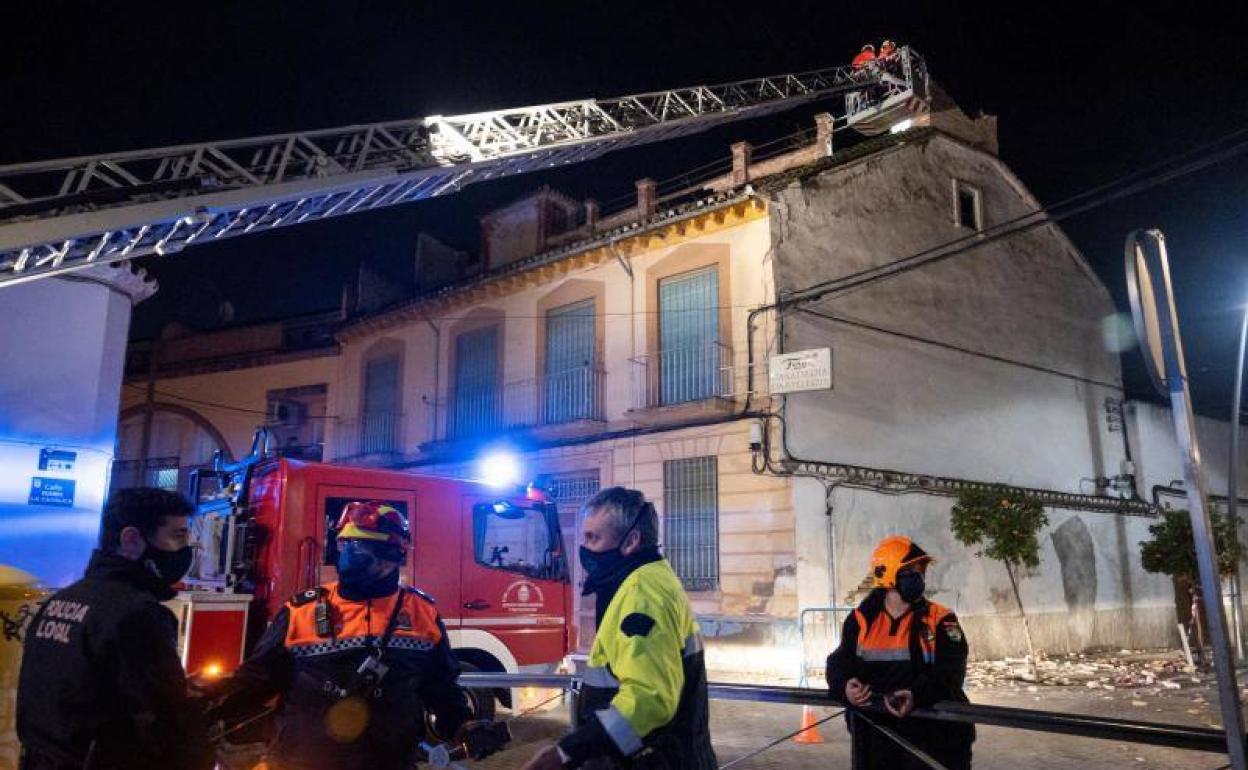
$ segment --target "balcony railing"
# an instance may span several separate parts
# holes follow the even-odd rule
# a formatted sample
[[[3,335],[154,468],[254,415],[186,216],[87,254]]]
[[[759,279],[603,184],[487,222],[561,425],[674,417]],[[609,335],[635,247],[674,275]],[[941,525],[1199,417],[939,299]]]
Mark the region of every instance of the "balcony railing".
[[[398,453],[401,449],[401,436],[402,414],[395,412],[367,412],[362,414],[356,426],[355,446],[356,454],[363,455]]]
[[[710,342],[700,345],[659,351],[630,359],[633,373],[633,409],[646,409],[670,406],[716,398],[731,398],[736,390],[731,347],[719,342]]]
[[[568,423],[580,420],[602,420],[604,373],[595,367],[585,366],[528,379],[510,382],[499,388],[460,391],[453,397],[448,414],[448,437],[457,439],[478,437],[507,430]]]

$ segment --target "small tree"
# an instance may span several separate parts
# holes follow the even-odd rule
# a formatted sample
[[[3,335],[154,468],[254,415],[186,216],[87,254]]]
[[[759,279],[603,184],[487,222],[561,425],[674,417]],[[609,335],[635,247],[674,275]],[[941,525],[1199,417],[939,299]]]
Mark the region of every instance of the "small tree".
[[[1048,518],[1039,502],[1005,486],[963,490],[953,508],[951,524],[954,537],[965,546],[981,546],[975,554],[1003,562],[1023,621],[1024,632],[1033,678],[1038,679],[1037,658],[1018,584],[1021,571],[1037,567],[1040,562],[1038,532],[1048,524]]]
[[[1158,523],[1148,526],[1152,540],[1141,541],[1141,561],[1145,571],[1169,575],[1176,583],[1176,603],[1181,587],[1187,587],[1193,599],[1192,621],[1195,625],[1198,648],[1204,648],[1204,624],[1197,605],[1202,600],[1193,532],[1189,511],[1165,509]],[[1237,539],[1236,524],[1230,517],[1210,512],[1210,518],[1215,542],[1218,572],[1223,576],[1234,574],[1243,549]],[[1176,610],[1182,616],[1183,608],[1176,606]]]

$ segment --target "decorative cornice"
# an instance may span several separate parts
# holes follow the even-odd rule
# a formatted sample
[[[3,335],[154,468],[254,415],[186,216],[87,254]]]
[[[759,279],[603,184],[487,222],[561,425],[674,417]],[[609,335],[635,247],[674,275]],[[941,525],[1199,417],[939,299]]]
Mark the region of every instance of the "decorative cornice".
[[[613,258],[612,249],[626,256],[674,245],[756,220],[766,215],[767,202],[749,194],[739,192],[709,196],[683,206],[659,212],[645,221],[614,229],[593,238],[570,244],[508,265],[493,273],[442,289],[435,293],[351,322],[338,330],[336,337],[342,343],[418,320],[429,314],[450,312],[466,304],[475,304],[563,277],[573,270],[602,263]]]
[[[138,267],[132,268],[129,263],[114,264],[100,264],[62,276],[66,280],[88,281],[104,285],[129,297],[132,303],[137,304],[154,295],[159,288],[155,279],[149,279],[145,269]]]

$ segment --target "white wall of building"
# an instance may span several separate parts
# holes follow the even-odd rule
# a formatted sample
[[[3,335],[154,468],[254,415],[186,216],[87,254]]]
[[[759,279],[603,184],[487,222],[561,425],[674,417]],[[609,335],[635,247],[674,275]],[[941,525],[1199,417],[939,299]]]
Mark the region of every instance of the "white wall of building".
[[[63,586],[80,577],[97,538],[117,427],[119,393],[132,305],[150,295],[155,288],[125,268],[99,267],[71,278],[45,279],[0,289],[0,314],[5,320],[5,333],[0,341],[0,359],[6,363],[0,385],[0,505],[0,563],[29,571],[49,586]],[[40,468],[43,450],[65,453],[52,466]],[[49,492],[36,493],[35,484]]]
[[[967,253],[808,307],[851,322],[846,324],[795,310],[784,315],[785,350],[832,347],[834,388],[787,396],[788,447],[795,457],[912,473],[1084,494],[1097,494],[1096,476],[1116,476],[1126,455],[1121,433],[1109,429],[1104,400],[1121,396],[1118,358],[1102,344],[1101,321],[1114,311],[1110,297],[1063,234],[1051,226],[988,244]],[[1037,204],[999,160],[939,135],[893,148],[779,191],[774,206],[777,282],[782,291],[835,279],[969,235],[955,220],[955,181],[979,190],[984,227],[1011,220],[1035,208]],[[966,621],[974,654],[985,657],[1023,652],[1020,622],[1004,568],[955,542],[948,523],[954,498],[927,493],[895,494],[841,487],[831,496],[835,547],[830,555],[824,488],[818,481],[795,482],[799,606],[842,604],[865,575],[871,550],[884,535],[908,534],[939,560],[928,576],[932,599],[953,607]],[[1051,651],[1167,644],[1174,637],[1170,580],[1143,572],[1137,555],[1150,518],[1049,508],[1050,523],[1041,536],[1041,564],[1020,586],[1038,646]],[[829,570],[835,570],[839,596],[831,596]]]

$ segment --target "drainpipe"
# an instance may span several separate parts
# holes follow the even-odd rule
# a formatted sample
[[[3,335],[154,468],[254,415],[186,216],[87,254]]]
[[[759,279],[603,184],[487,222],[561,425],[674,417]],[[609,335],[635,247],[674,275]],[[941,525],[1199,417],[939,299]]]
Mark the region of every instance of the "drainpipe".
[[[440,385],[440,362],[441,358],[440,327],[433,322],[426,310],[422,307],[421,311],[422,315],[434,334],[434,377],[433,400],[433,413],[429,441],[436,441],[438,436]]]
[[[636,339],[635,286],[635,276],[631,264],[618,251],[616,247],[616,239],[610,239],[607,244],[608,250],[615,258],[629,279],[629,303],[630,361],[631,366],[637,354]],[[636,487],[636,434],[630,436],[630,487]],[[606,323],[606,318],[604,314],[604,328]]]
[[[834,492],[839,484],[838,482],[825,482],[825,512],[827,533],[828,563],[830,582],[830,600],[827,606],[837,606],[839,602],[839,594],[837,581],[835,552],[836,544],[833,499]]]

